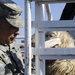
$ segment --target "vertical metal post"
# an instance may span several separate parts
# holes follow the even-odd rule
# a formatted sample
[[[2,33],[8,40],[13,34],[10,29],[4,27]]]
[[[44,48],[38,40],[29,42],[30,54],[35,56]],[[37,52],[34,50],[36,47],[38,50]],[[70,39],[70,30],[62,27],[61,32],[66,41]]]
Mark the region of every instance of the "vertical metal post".
[[[37,2],[35,2],[35,21],[43,21],[44,20],[44,5],[43,4],[39,4]],[[36,36],[36,48],[41,48],[44,47],[44,43],[45,43],[45,36],[44,36],[44,32],[40,32],[38,31],[38,28],[36,28],[35,36]],[[41,62],[39,58],[39,55],[36,55],[36,75],[45,75],[45,69],[43,68],[45,64],[45,61],[42,60]],[[43,38],[42,37],[43,37]],[[43,64],[43,65],[42,64]],[[41,66],[42,65],[42,66]]]
[[[53,19],[51,12],[51,10],[49,4],[45,4],[47,14],[49,22],[50,21]]]
[[[29,0],[25,0],[25,75],[31,75],[31,12],[30,1]]]

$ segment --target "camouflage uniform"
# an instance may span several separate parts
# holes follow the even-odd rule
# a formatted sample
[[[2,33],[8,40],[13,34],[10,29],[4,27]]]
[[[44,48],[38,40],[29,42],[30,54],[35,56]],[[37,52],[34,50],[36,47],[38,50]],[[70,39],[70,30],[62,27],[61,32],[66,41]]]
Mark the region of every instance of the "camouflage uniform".
[[[15,43],[11,44],[10,46],[4,45],[6,46],[0,45],[0,75],[24,75],[24,73],[22,72],[24,72],[22,59],[21,52],[21,51]]]
[[[15,43],[11,44],[9,44],[9,46],[5,44],[6,45],[1,44],[1,41],[0,44],[0,75],[24,75],[23,71],[24,73],[22,58],[20,49],[19,49]],[[0,19],[6,19],[10,24],[11,25],[18,28],[21,27],[25,26],[24,25],[23,21],[20,16],[22,11],[22,10],[17,4],[10,0],[0,0]]]

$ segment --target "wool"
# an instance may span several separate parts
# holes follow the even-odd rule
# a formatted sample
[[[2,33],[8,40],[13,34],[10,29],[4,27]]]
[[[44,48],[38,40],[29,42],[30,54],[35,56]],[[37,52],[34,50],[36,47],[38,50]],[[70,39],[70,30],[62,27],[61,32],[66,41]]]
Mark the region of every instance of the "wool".
[[[65,59],[61,60],[57,59],[58,60],[46,60],[46,75],[75,75],[75,59]],[[53,31],[55,32],[51,33],[55,35],[49,39],[49,40],[53,38],[60,38],[61,42],[62,43],[58,46],[61,48],[73,48],[74,46],[74,40],[70,34],[66,31]]]

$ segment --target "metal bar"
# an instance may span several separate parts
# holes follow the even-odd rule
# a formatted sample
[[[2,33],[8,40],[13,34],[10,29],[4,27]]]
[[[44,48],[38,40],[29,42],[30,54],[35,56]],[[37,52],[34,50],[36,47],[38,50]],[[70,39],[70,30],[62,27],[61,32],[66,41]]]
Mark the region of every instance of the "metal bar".
[[[31,75],[31,12],[30,1],[29,0],[25,0],[25,75]]]
[[[38,31],[46,31],[44,32],[51,31],[75,31],[75,27],[59,27],[55,28],[57,27],[51,28],[47,28],[49,27],[45,28],[39,28]]]
[[[49,4],[45,4],[47,14],[49,22],[51,20],[52,20],[51,10],[50,9]]]
[[[37,48],[35,49],[34,47],[33,52],[33,54],[36,55],[75,55],[75,48],[39,48],[41,49]]]
[[[32,22],[32,26],[36,28],[37,27],[39,31],[56,31],[54,30],[59,31],[64,31],[62,30],[66,31],[69,30],[67,31],[75,30],[75,20],[63,20],[61,21],[38,21]]]
[[[75,55],[47,55],[43,56],[40,56],[40,59],[43,60],[51,60],[62,59],[60,60],[65,59],[75,59]]]
[[[55,28],[62,27],[75,27],[75,20],[62,20],[60,21],[36,21],[34,22],[33,20],[32,24],[34,27],[41,28],[46,28],[49,27],[47,28],[52,27],[50,28],[57,27]]]
[[[68,3],[75,2],[75,0],[29,0],[31,1],[35,1],[41,3],[48,3],[46,4],[51,3]]]
[[[35,21],[41,21],[39,20],[43,21],[44,19],[44,5],[39,5],[36,1],[35,4]],[[42,36],[44,36],[44,32],[40,32],[39,34],[38,29],[37,27],[36,29],[36,34],[35,32],[36,40],[36,48],[44,47],[45,38]],[[41,61],[40,62],[39,57],[40,56],[36,55],[36,75],[45,75],[44,71],[45,73],[45,71],[44,67],[42,71],[42,69],[40,65],[41,65]],[[43,38],[40,39],[41,35]],[[44,65],[45,63],[42,61],[42,62]],[[42,39],[42,40],[41,41],[41,39]]]

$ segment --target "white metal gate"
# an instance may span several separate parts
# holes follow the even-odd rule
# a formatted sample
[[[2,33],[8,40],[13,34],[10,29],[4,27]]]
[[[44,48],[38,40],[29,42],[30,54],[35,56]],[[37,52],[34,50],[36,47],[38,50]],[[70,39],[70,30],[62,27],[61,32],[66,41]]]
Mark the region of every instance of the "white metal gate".
[[[46,6],[48,17],[48,19],[51,20],[51,13],[49,9],[47,4],[53,3],[66,2],[66,3],[69,2],[75,2],[75,0],[25,0],[25,14],[26,12],[25,17],[25,75],[31,75],[31,55],[34,54],[36,58],[36,63],[35,61],[36,65],[36,74],[34,75],[45,75],[45,60],[48,59],[67,59],[71,58],[71,59],[75,58],[75,52],[74,48],[58,48],[57,50],[53,48],[54,49],[50,48],[45,48],[45,32],[48,31],[66,31],[75,30],[75,22],[74,20],[70,20],[64,21],[65,20],[61,21],[63,20],[59,21],[45,21],[44,16],[44,9]],[[31,25],[35,28],[35,32],[36,40],[35,39],[36,43],[36,47],[32,50],[34,51],[32,53],[31,46]],[[31,9],[30,5],[31,1],[35,1],[35,21],[32,22],[31,19]]]

